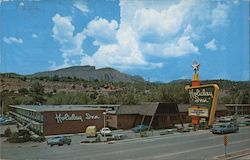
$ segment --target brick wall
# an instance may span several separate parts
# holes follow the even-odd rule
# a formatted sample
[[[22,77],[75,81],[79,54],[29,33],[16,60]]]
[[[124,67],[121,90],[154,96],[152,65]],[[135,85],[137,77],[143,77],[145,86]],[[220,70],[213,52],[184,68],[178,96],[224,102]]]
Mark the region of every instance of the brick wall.
[[[93,125],[97,127],[97,131],[103,127],[104,123],[103,114],[103,110],[85,110],[83,111],[57,111],[43,112],[43,120],[44,118],[43,131],[44,135],[68,134],[77,133],[82,133],[86,131],[87,126]]]

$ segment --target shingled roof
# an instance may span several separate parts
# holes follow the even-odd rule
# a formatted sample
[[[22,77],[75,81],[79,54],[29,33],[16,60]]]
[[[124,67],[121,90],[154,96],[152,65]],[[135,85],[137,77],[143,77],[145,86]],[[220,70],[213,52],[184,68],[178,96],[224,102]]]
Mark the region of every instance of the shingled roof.
[[[166,103],[154,102],[150,102],[148,103],[144,103],[140,105],[122,105],[118,107],[115,113],[118,114],[136,114],[150,116],[154,115],[156,112],[156,114],[167,113],[177,113],[176,109],[175,111],[176,104],[178,107],[179,112],[188,112],[188,108],[192,107],[191,106],[190,104],[182,104]],[[224,104],[218,104],[217,107],[216,111],[225,111],[227,110]]]
[[[118,107],[115,113],[119,115],[120,114],[138,114],[141,106],[139,105],[122,105]]]
[[[140,115],[153,116],[155,113],[160,103],[158,102],[153,102],[151,103],[145,103],[141,105],[139,112]]]
[[[178,112],[174,109],[176,106],[176,104],[170,103],[151,102],[150,102],[148,103],[144,103],[140,105],[125,105],[119,106],[116,112],[116,114],[137,114],[141,115],[152,116],[157,112],[158,112],[157,114],[171,113]]]

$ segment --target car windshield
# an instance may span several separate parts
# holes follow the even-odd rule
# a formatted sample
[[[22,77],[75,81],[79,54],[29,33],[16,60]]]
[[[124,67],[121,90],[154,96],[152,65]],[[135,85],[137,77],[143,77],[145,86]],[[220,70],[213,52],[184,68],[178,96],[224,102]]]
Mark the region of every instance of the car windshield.
[[[225,128],[228,126],[226,125],[221,125],[218,127]]]

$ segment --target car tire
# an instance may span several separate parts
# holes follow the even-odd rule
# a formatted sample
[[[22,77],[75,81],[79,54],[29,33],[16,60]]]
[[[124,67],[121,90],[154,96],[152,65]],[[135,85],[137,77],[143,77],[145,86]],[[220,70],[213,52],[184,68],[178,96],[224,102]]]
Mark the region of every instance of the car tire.
[[[53,147],[52,143],[50,146]]]

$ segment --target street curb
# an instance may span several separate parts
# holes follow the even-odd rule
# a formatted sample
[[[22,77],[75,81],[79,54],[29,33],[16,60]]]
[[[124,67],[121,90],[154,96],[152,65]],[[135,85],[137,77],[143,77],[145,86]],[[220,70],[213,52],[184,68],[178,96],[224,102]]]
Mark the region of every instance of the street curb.
[[[250,149],[245,149],[247,150],[243,150],[235,152],[229,153],[225,156],[225,155],[216,156],[214,159],[219,160],[230,160],[236,158],[242,157],[245,156],[250,155]]]

